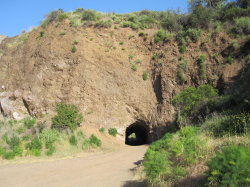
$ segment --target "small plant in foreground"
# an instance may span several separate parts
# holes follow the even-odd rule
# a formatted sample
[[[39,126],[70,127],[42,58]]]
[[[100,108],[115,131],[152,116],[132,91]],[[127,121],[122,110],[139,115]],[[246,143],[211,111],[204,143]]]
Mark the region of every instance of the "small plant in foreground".
[[[147,72],[143,72],[142,78],[144,79],[142,80],[147,80],[148,78],[148,73]]]
[[[33,127],[36,122],[36,119],[34,118],[25,118],[23,122],[25,127],[29,129]]]
[[[118,133],[116,128],[110,128],[109,130],[108,128],[108,133],[112,136],[116,137],[116,136]]]
[[[225,147],[221,150],[223,151],[217,153],[215,157],[210,160],[207,164],[209,168],[208,172],[207,173],[208,178],[208,182],[207,182],[209,186],[242,186],[249,186],[250,184],[250,159],[249,154],[250,156],[250,151],[249,147],[232,145],[231,146]]]
[[[134,63],[131,67],[131,68],[133,71],[137,71],[138,68],[137,67]]]
[[[101,145],[101,140],[96,137],[96,136],[92,134],[89,139],[89,143],[94,147],[100,147]]]
[[[77,139],[75,135],[71,135],[69,139],[69,143],[72,145],[76,146],[77,144]]]
[[[73,45],[71,49],[71,52],[74,53],[78,50],[77,49],[75,45]]]

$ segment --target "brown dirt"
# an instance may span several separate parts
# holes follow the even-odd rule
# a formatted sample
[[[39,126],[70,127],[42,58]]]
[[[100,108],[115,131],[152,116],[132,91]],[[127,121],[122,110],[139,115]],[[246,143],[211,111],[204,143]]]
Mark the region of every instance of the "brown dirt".
[[[29,187],[30,186],[37,186],[35,187],[44,186],[48,187],[51,186],[85,186],[98,187],[139,186],[144,186],[144,184],[138,181],[134,180],[134,176],[133,172],[142,159],[147,147],[148,146],[131,147],[125,146],[118,151],[105,153],[98,153],[86,155],[82,157],[77,158],[60,160],[43,162],[22,164],[0,166],[1,175],[0,176],[1,186],[10,186],[14,187],[23,186]]]

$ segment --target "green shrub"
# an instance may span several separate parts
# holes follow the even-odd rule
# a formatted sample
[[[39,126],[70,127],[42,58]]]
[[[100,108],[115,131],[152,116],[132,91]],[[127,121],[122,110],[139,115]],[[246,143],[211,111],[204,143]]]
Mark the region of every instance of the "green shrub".
[[[29,129],[32,129],[30,128],[34,127],[35,122],[36,124],[36,119],[35,118],[31,118],[27,117],[29,118],[25,118],[23,122],[25,127]]]
[[[78,50],[77,49],[75,45],[73,45],[71,49],[71,52],[74,53]]]
[[[13,136],[13,137],[7,140],[6,143],[11,147],[9,148],[13,150],[14,148],[19,146],[20,144],[20,138],[19,138],[15,136]]]
[[[181,45],[179,48],[180,53],[182,53],[182,54],[186,52],[186,46],[185,45]]]
[[[209,168],[208,172],[207,173],[208,178],[208,182],[207,182],[209,186],[228,186],[232,187],[241,186],[249,186],[250,184],[250,159],[249,154],[250,156],[250,151],[249,147],[230,145],[232,146],[225,147],[221,150],[223,151],[217,153],[215,157],[210,160],[207,164]]]
[[[44,21],[42,22],[41,27],[45,29],[48,25],[49,24],[56,21],[61,21],[65,18],[64,11],[61,9],[57,9],[59,10],[53,11],[47,15]]]
[[[140,64],[141,62],[140,58],[139,60],[138,58],[135,62],[136,64]]]
[[[22,137],[22,139],[23,141],[27,141],[31,139],[32,137],[32,135],[30,134],[28,135],[26,135]]]
[[[53,128],[62,129],[69,129],[72,131],[76,129],[80,124],[83,120],[83,117],[78,108],[74,105],[70,105],[62,103],[58,103],[60,104],[57,104],[56,109],[57,115],[52,118],[52,126]]]
[[[199,70],[200,76],[203,80],[206,79],[206,56],[203,54],[201,54],[198,59],[198,61],[197,61],[199,66]]]
[[[45,32],[46,31],[41,31],[40,34],[40,38],[42,38],[44,36]]]
[[[129,60],[131,60],[135,57],[133,55],[129,55],[128,59],[129,57]]]
[[[75,40],[71,43],[74,45],[76,45],[80,42],[76,40]]]
[[[170,33],[163,30],[159,30],[159,32],[158,30],[154,37],[155,41],[156,42],[160,42],[161,41],[165,42],[166,41],[170,41],[173,37],[174,36]]]
[[[186,116],[190,116],[193,110],[198,106],[200,102],[210,98],[212,98],[218,95],[218,93],[216,89],[215,89],[210,85],[202,85],[197,88],[191,87],[185,89],[180,93],[174,97],[173,102],[173,104],[177,106],[180,110],[182,115]]]
[[[69,139],[69,143],[74,146],[78,145],[77,144],[77,139],[75,135],[71,135]]]
[[[35,138],[31,141],[32,142],[27,143],[25,147],[28,151],[27,153],[31,155],[38,156],[40,156],[41,155],[42,143],[40,140],[41,139]]]
[[[20,134],[24,133],[25,131],[24,127],[20,127],[17,129],[17,133]]]
[[[147,34],[143,32],[139,32],[138,36],[141,37],[143,37]]]
[[[185,73],[187,70],[187,64],[188,64],[187,60],[182,59],[180,62],[180,64],[178,66],[177,75],[179,79],[181,82],[182,83],[186,82],[186,77]]]
[[[49,156],[53,155],[56,151],[56,148],[54,146],[50,146],[46,152],[46,155]]]
[[[241,18],[237,18],[233,21],[235,21],[235,25],[236,25],[233,29],[232,31],[237,34],[243,35],[244,34],[248,35],[249,33],[250,35],[250,18],[248,17],[239,17]]]
[[[40,134],[40,138],[41,140],[45,145],[45,146],[47,149],[52,146],[53,146],[54,142],[55,142],[59,139],[60,135],[60,133],[55,129],[47,129],[43,130]]]
[[[7,151],[3,153],[2,157],[5,159],[10,160],[15,158],[15,153],[12,151]]]
[[[119,41],[119,45],[123,45],[125,43],[121,41],[120,43]]]
[[[104,129],[103,127],[99,129],[99,132],[104,133],[105,133],[105,127]]]
[[[89,139],[89,143],[94,147],[100,147],[101,145],[101,140],[96,137],[96,136],[92,134]]]
[[[109,128],[108,131],[108,133],[112,136],[116,137],[116,136],[118,133],[116,128]]]
[[[198,41],[201,35],[201,30],[200,29],[190,28],[186,31],[186,36],[188,36],[191,40],[195,42]]]
[[[230,45],[235,49],[233,50],[238,50],[240,47],[239,42],[238,44],[237,40],[233,40]]]
[[[235,61],[234,60],[232,56],[228,56],[226,59],[226,63],[231,64]]]
[[[113,22],[110,20],[102,21],[104,20],[100,20],[95,23],[95,27],[97,27],[110,28],[112,26]]]
[[[96,21],[97,19],[97,15],[95,11],[91,10],[84,10],[82,14],[82,20],[87,21]]]
[[[143,72],[143,73],[142,77],[144,81],[148,79],[148,72]]]
[[[137,67],[134,63],[131,67],[131,70],[136,71],[137,71],[138,68]]]

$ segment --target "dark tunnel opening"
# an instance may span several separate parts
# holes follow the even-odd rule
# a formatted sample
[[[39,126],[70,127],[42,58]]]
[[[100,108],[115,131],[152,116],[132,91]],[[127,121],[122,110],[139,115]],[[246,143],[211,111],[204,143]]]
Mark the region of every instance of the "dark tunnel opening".
[[[144,121],[139,120],[132,124],[128,127],[127,128],[125,133],[126,135],[125,144],[133,146],[137,146],[146,144],[148,143],[149,135],[149,129],[147,125]]]

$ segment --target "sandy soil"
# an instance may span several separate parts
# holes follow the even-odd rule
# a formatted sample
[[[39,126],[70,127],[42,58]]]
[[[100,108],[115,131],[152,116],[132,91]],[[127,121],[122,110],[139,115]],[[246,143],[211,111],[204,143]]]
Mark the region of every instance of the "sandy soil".
[[[125,187],[144,186],[144,184],[135,180],[133,171],[143,158],[143,156],[147,148],[146,146],[135,146],[133,147],[125,147],[114,152],[100,153],[93,154],[78,158],[60,160],[44,162],[21,164],[0,166],[0,186],[24,187],[34,186],[38,187],[43,186],[49,187],[50,186],[70,187],[74,186],[99,187],[112,187],[121,186]]]

